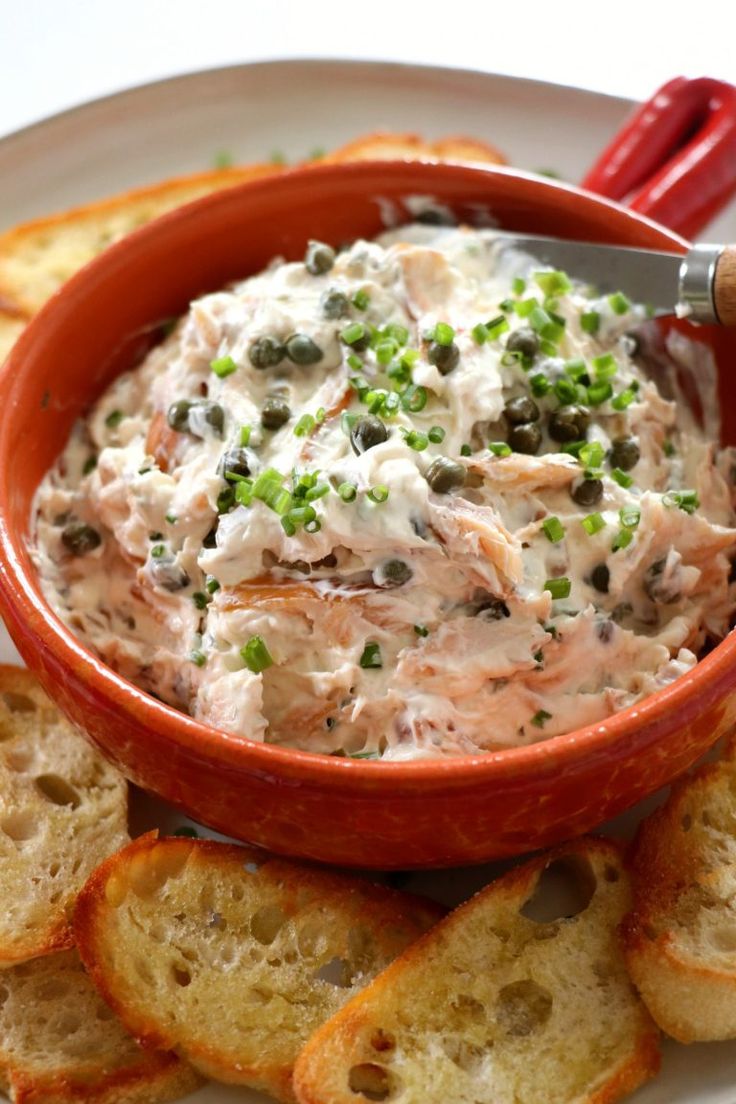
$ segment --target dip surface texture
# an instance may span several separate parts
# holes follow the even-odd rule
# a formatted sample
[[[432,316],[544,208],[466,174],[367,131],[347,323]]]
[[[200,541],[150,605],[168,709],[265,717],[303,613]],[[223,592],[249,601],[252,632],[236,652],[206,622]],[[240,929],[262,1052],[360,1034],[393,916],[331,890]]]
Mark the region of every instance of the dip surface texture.
[[[630,333],[646,315],[622,295],[603,296],[498,245],[491,232],[412,226],[339,253],[313,243],[303,263],[276,263],[259,275],[198,300],[138,368],[120,377],[101,397],[37,492],[34,553],[49,601],[72,630],[114,669],[157,697],[226,732],[318,752],[395,760],[475,752],[527,744],[603,720],[689,671],[705,642],[725,635],[735,603],[730,560],[736,547],[727,457],[696,427],[685,404],[663,398]],[[676,356],[697,357],[697,346],[681,341]]]

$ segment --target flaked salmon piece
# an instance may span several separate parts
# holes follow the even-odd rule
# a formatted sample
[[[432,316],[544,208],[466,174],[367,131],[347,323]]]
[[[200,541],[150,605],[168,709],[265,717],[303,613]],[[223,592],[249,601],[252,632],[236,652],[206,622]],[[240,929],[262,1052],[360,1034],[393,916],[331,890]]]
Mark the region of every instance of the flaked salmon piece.
[[[543,488],[556,488],[568,485],[580,472],[580,467],[575,458],[564,454],[550,454],[540,457],[515,453],[505,457],[497,457],[489,452],[465,460],[464,462],[469,471],[481,474],[486,482],[494,485],[503,490],[518,488],[531,492]]]
[[[523,566],[520,542],[504,525],[498,513],[489,506],[478,506],[466,500],[453,500],[452,506],[430,501],[430,525],[449,557],[464,569],[469,577],[498,596],[508,596],[523,580]]]
[[[177,462],[176,454],[182,442],[182,434],[172,429],[169,425],[165,414],[159,411],[154,414],[146,438],[146,454],[152,457],[161,471],[168,472],[171,465]]]
[[[416,318],[428,313],[443,310],[454,296],[458,286],[458,277],[443,254],[435,250],[402,244],[396,246],[397,261],[402,272],[408,310]]]

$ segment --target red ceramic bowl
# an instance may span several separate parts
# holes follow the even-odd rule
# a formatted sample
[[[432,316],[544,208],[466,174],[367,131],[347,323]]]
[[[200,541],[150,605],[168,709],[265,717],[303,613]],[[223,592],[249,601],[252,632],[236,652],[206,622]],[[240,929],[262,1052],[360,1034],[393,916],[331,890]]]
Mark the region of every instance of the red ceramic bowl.
[[[60,707],[131,780],[182,807],[193,817],[224,832],[284,853],[353,866],[392,868],[471,863],[541,847],[582,832],[631,805],[683,771],[736,721],[736,637],[728,637],[689,674],[644,702],[600,724],[521,749],[441,760],[388,764],[333,758],[256,743],[211,729],[145,695],[91,654],[53,614],[41,591],[28,546],[32,501],[38,484],[63,447],[74,421],[132,358],[137,338],[152,322],[183,311],[191,297],[257,271],[276,254],[300,258],[309,236],[335,242],[379,233],[387,203],[401,211],[406,195],[431,195],[452,206],[460,217],[475,217],[480,205],[506,228],[682,251],[683,240],[642,217],[574,188],[507,170],[396,163],[328,166],[298,171],[212,195],[145,227],[102,254],[63,288],[31,323],[9,357],[0,379],[0,608],[20,652]],[[728,363],[736,363],[736,335],[721,334],[719,348],[726,440],[736,441],[736,389]]]

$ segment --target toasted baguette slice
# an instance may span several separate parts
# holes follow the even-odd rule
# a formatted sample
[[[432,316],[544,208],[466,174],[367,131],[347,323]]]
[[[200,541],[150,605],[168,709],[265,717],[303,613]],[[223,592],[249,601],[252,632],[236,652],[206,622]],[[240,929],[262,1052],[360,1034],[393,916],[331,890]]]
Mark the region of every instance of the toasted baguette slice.
[[[18,226],[0,236],[0,309],[30,318],[66,280],[108,245],[158,216],[211,192],[282,171],[278,166],[267,164],[219,170],[170,180]]]
[[[150,1104],[172,1100],[195,1089],[202,1079],[172,1053],[144,1052],[115,1018],[90,981],[74,951],[67,951],[0,971],[0,1090],[8,1091],[13,1104],[72,1104],[77,1101],[92,1104]]]
[[[627,978],[616,929],[629,903],[629,889],[618,848],[608,841],[581,840],[512,870],[461,907],[408,950],[312,1036],[295,1065],[294,1086],[300,1104],[365,1104],[365,1100],[395,1100],[412,1104],[610,1104],[652,1076],[659,1067],[658,1032]],[[552,878],[570,879],[580,898],[550,910]]]
[[[504,155],[494,146],[481,140],[465,136],[452,136],[432,141],[428,141],[413,133],[377,132],[361,136],[325,156],[323,160],[327,162],[337,162],[367,160],[407,160],[415,159],[467,163],[507,164]]]
[[[80,953],[98,988],[129,1030],[144,1043],[178,1052],[204,1073],[219,1080],[266,1090],[281,1100],[292,1100],[291,1076],[294,1059],[310,1033],[442,914],[439,906],[361,881],[296,865],[247,848],[207,840],[157,839],[150,835],[137,840],[101,865],[80,893],[74,926]]]
[[[634,907],[623,926],[629,971],[657,1023],[666,1033],[683,1042],[736,1038],[736,763],[732,760],[705,766],[675,786],[667,802],[641,824],[632,855]]]
[[[71,912],[76,895],[90,872],[102,859],[127,841],[127,783],[64,719],[28,670],[0,665],[0,911],[0,966],[72,946]]]

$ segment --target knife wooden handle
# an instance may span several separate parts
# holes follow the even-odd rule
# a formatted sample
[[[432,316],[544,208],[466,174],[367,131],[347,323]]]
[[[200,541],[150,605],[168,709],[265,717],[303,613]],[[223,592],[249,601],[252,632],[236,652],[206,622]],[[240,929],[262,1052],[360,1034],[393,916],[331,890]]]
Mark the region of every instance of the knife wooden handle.
[[[736,246],[731,245],[724,248],[717,262],[714,280],[713,295],[717,316],[720,323],[725,326],[736,326]]]

